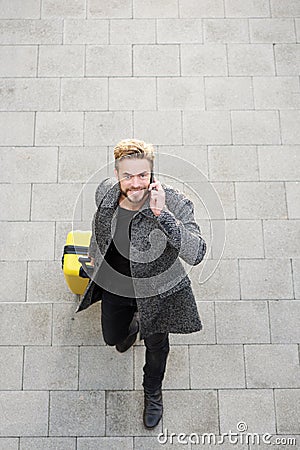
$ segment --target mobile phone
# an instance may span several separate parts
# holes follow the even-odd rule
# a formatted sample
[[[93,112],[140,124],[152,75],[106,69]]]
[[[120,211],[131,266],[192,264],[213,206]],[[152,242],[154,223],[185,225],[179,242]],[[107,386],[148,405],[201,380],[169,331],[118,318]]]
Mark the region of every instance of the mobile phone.
[[[151,171],[150,180],[150,184],[154,182],[154,175],[153,171]],[[156,187],[153,187],[152,190],[157,190]]]
[[[154,176],[153,171],[151,171],[150,180],[150,184],[154,182]]]

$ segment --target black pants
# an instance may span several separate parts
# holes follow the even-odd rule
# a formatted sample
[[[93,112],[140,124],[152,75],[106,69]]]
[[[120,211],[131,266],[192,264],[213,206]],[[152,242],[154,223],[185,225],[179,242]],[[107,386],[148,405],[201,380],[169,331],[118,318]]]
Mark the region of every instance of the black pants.
[[[137,309],[136,298],[122,297],[104,290],[102,295],[101,310],[102,331],[105,342],[109,345],[113,346],[122,341],[127,337],[130,324]],[[155,390],[161,387],[164,376],[169,349],[169,338],[168,333],[155,333],[145,338],[144,341],[146,347],[145,364],[143,368],[144,375],[143,378],[143,387],[150,392]]]

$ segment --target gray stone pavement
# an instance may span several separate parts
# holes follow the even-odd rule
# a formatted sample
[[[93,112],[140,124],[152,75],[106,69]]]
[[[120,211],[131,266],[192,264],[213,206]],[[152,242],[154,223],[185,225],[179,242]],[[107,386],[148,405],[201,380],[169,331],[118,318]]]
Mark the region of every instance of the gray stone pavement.
[[[118,0],[110,2],[99,0],[0,0],[0,268],[1,272],[0,383],[0,450],[87,450],[102,449],[143,450],[161,448],[156,435],[164,430],[175,435],[163,448],[198,448],[192,434],[237,432],[237,423],[245,422],[249,433],[269,434],[282,440],[274,449],[300,448],[300,383],[299,370],[300,302],[299,222],[300,216],[300,82],[300,0]],[[155,431],[142,428],[143,393],[141,383],[144,358],[143,340],[122,356],[104,343],[101,333],[99,303],[79,314],[74,314],[79,298],[68,291],[61,269],[61,256],[67,233],[73,228],[89,230],[94,207],[94,191],[100,178],[111,173],[112,148],[122,138],[137,137],[157,146],[156,170],[161,179],[184,191],[195,202],[195,213],[209,248],[204,261],[190,272],[204,328],[202,332],[188,335],[171,335],[171,349],[164,386],[164,418]],[[253,450],[271,448],[266,444],[233,444],[225,440],[223,444],[201,446],[207,450],[220,447]],[[186,433],[186,446],[178,441],[178,433]],[[284,445],[290,438],[297,439],[297,444]],[[226,229],[225,249],[223,232],[224,222]],[[225,221],[219,203],[224,207]]]

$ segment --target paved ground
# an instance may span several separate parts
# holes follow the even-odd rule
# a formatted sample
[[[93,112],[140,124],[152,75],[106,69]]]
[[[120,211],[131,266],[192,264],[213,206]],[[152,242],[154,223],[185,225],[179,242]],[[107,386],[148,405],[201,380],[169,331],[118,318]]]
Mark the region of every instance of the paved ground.
[[[0,182],[1,209],[0,214],[1,321],[0,336],[0,450],[150,449],[161,448],[156,436],[162,429],[177,436],[163,448],[198,448],[176,442],[178,433],[187,433],[186,441],[203,433],[222,434],[237,430],[237,422],[246,422],[249,432],[277,436],[298,438],[298,445],[273,445],[273,449],[300,448],[300,394],[299,361],[300,301],[299,224],[300,214],[299,167],[300,135],[300,0],[121,0],[106,2],[99,0],[0,0]],[[74,218],[77,229],[89,229],[94,208],[94,191],[100,178],[111,172],[112,148],[120,139],[134,136],[155,144],[159,155],[156,169],[161,178],[185,191],[195,202],[196,215],[210,249],[204,261],[190,273],[204,326],[201,333],[185,336],[173,335],[164,389],[164,421],[153,431],[144,430],[141,420],[143,394],[141,385],[144,349],[142,340],[123,356],[104,344],[99,327],[99,303],[79,314],[74,313],[79,300],[67,290],[61,270],[62,249]],[[204,448],[266,449],[270,446],[226,443]],[[219,198],[226,215],[226,245],[223,253],[223,221]]]

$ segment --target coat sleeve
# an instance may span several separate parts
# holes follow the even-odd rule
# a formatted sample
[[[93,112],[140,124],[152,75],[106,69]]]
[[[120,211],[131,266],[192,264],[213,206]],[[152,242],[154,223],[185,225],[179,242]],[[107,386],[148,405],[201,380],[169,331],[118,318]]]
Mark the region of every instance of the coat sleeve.
[[[201,235],[201,231],[199,226],[196,222],[194,216],[194,203],[182,194],[177,194],[177,200],[173,208],[165,206],[160,215],[155,218],[157,220],[160,227],[166,235],[168,240],[173,247],[179,252],[179,256],[187,263],[194,266],[200,263],[203,259],[206,252],[206,244]]]
[[[97,209],[93,216],[92,223],[92,233],[89,246],[88,253],[89,256],[95,258],[96,253],[97,249],[97,244],[95,236],[95,220],[98,208],[99,208],[101,201],[103,197],[103,186],[105,182],[108,178],[107,178],[100,182],[95,192],[95,202]]]
[[[89,257],[95,258],[97,247],[97,245],[95,237],[95,217],[96,213],[95,212],[92,221],[92,233],[90,241],[89,250],[88,248],[88,253]]]

